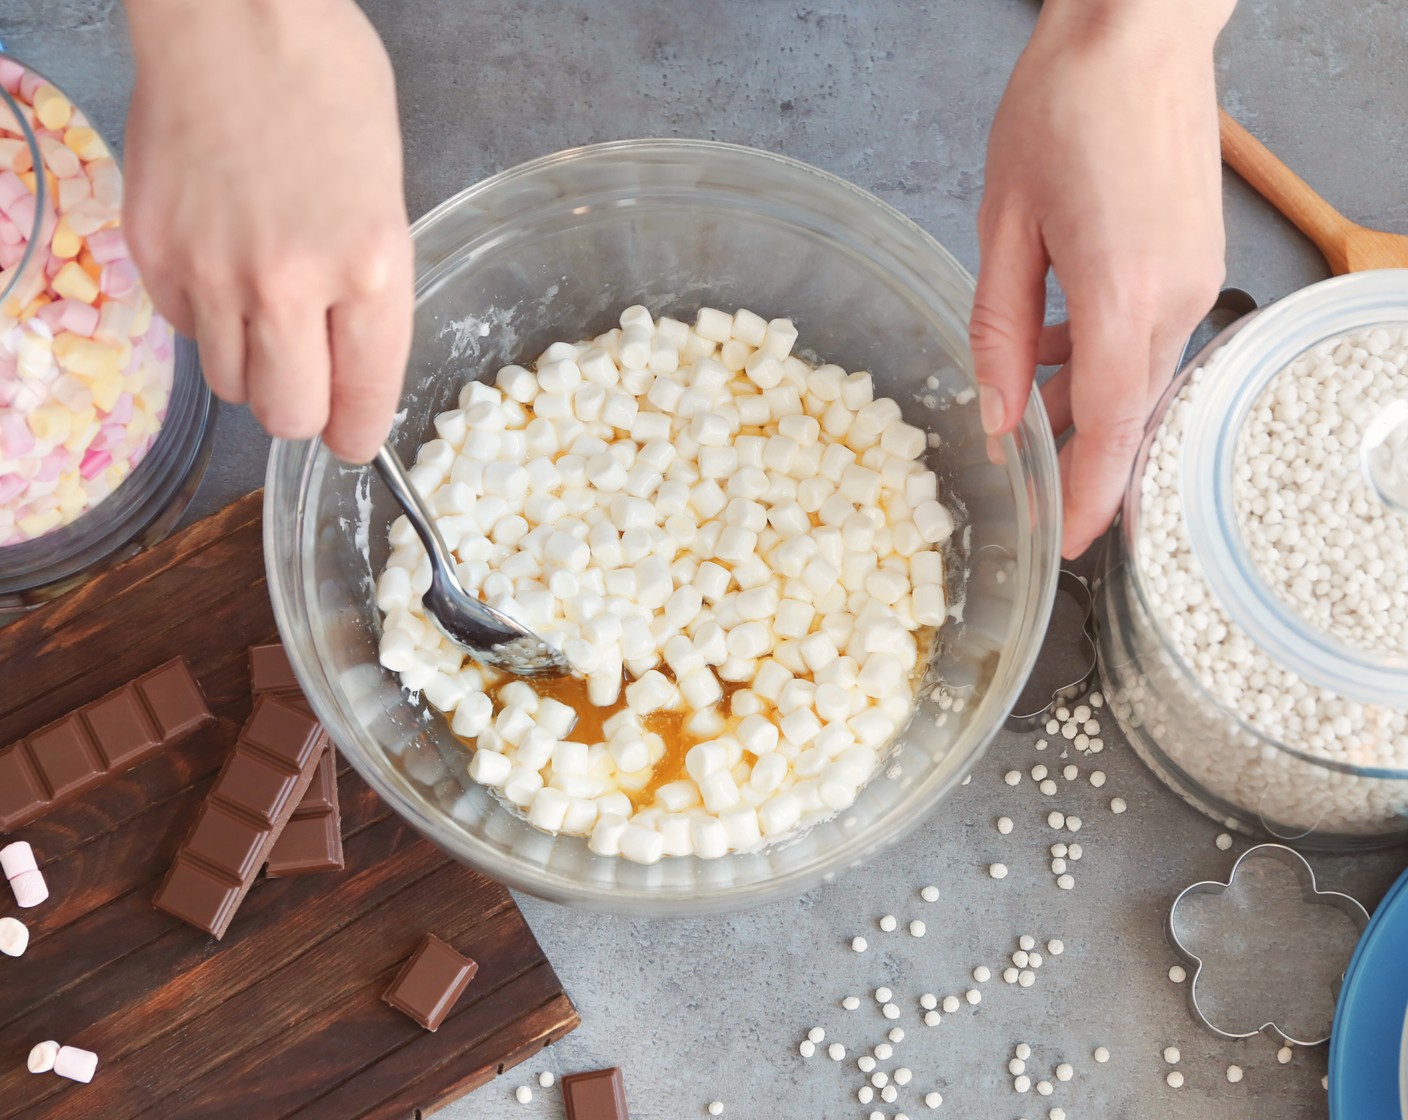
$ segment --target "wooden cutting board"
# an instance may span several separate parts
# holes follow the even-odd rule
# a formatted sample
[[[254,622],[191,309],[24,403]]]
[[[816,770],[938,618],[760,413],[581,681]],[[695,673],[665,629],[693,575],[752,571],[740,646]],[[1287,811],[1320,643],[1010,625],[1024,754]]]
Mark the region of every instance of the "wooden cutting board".
[[[449,859],[394,815],[344,763],[339,778],[346,852],[345,872],[257,882],[220,944],[153,908],[150,900],[251,706],[246,650],[276,637],[261,554],[261,493],[254,493],[0,631],[0,744],[8,743],[178,654],[186,657],[219,720],[175,748],[7,837],[31,841],[52,891],[49,902],[23,913],[0,887],[0,914],[20,917],[31,929],[32,945],[21,959],[0,958],[0,1120],[163,1117],[172,1120],[415,1120],[523,1061],[579,1025],[578,1014],[506,889]],[[479,974],[444,1025],[433,1035],[380,1001],[385,989],[427,931],[480,962]],[[92,1050],[101,1058],[96,1077],[86,1086],[24,1069],[29,1047],[48,1038]]]

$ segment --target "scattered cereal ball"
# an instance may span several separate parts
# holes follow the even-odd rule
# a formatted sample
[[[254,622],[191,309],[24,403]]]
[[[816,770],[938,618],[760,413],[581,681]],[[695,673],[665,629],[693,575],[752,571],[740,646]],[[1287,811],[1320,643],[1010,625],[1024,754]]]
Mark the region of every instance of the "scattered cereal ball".
[[[1066,1120],[1066,1114],[1063,1108],[1058,1107],[1054,1107],[1048,1111],[1048,1120]]]
[[[1241,1066],[1234,1064],[1228,1066],[1226,1073],[1226,1078],[1229,1083],[1239,1083],[1243,1078],[1244,1072]]]
[[[972,975],[975,981],[979,983],[987,983],[991,978],[991,973],[989,968],[984,965],[979,965],[974,970]]]
[[[926,924],[922,921],[917,919],[911,921],[908,928],[911,935],[916,938],[920,938],[924,937],[927,931]]]
[[[938,1004],[937,997],[931,993],[925,993],[920,996],[919,1001],[921,1007],[926,1010],[932,1010],[936,1008]]]
[[[875,1002],[882,1004],[892,1001],[893,993],[890,988],[882,986],[876,989],[874,993]]]
[[[526,1085],[521,1085],[515,1089],[515,1097],[518,1103],[526,1105],[532,1101],[533,1095],[531,1088]]]
[[[1068,874],[1060,874],[1056,881],[1059,888],[1065,890],[1069,890],[1073,889],[1074,883],[1073,875]]]
[[[860,1001],[858,997],[852,996],[847,996],[842,1001],[842,1006],[845,1010],[852,1011],[857,1009],[860,1005]]]
[[[992,863],[989,868],[989,873],[992,878],[998,880],[1004,879],[1008,873],[1008,869],[1003,863]]]
[[[1165,1080],[1171,1088],[1178,1089],[1184,1085],[1185,1079],[1183,1073],[1177,1070],[1169,1072]]]
[[[1024,1060],[1014,1057],[1008,1061],[1008,1070],[1011,1075],[1018,1076],[1024,1073],[1026,1068]]]
[[[924,1013],[923,1020],[926,1026],[937,1026],[941,1021],[941,1014],[936,1010],[929,1010]]]
[[[540,1086],[544,1088],[551,1088],[555,1083],[556,1079],[554,1073],[550,1071],[544,1071],[539,1074],[537,1079]]]
[[[912,1079],[912,1071],[906,1067],[898,1067],[894,1072],[892,1076],[895,1084],[902,1087],[908,1085]]]
[[[857,1061],[857,1068],[863,1073],[868,1074],[874,1071],[876,1067],[876,1059],[870,1055],[862,1055]]]
[[[1169,980],[1176,984],[1182,984],[1186,979],[1186,970],[1180,965],[1174,965],[1169,969],[1168,974]]]
[[[1115,814],[1123,814],[1127,809],[1127,804],[1124,799],[1115,796],[1110,803],[1110,810]]]
[[[1231,835],[1225,832],[1218,835],[1215,840],[1216,847],[1220,850],[1225,851],[1231,848],[1233,841]]]
[[[1014,1049],[1015,1056],[1024,1061],[1030,1059],[1032,1053],[1031,1048],[1027,1043],[1020,1043]]]
[[[1028,969],[1024,969],[1019,972],[1018,983],[1019,987],[1028,988],[1034,985],[1035,977],[1034,972]]]
[[[1047,950],[1049,955],[1058,956],[1064,952],[1064,943],[1059,939],[1052,939],[1047,942]]]
[[[1278,1063],[1283,1064],[1288,1064],[1292,1059],[1293,1053],[1291,1047],[1282,1045],[1278,1050],[1276,1056]]]
[[[1091,773],[1089,777],[1090,783],[1094,788],[1099,788],[1103,787],[1107,780],[1104,771],[1096,770]]]
[[[827,1052],[829,1057],[834,1061],[842,1061],[845,1057],[845,1048],[840,1042],[833,1042],[828,1047]]]
[[[707,1111],[710,1116],[721,1116],[724,1111],[724,1104],[720,1101],[716,1100],[709,1103],[707,1107]]]
[[[1005,774],[1004,781],[1010,786],[1015,786],[1019,784],[1021,780],[1021,775],[1020,771],[1012,770]]]
[[[961,1003],[958,997],[950,995],[945,997],[942,1002],[943,1011],[951,1014],[956,1012],[960,1009]]]
[[[857,1091],[857,1098],[860,1104],[870,1104],[874,1098],[874,1091],[872,1087],[867,1084],[860,1087]]]
[[[893,932],[897,927],[897,920],[894,915],[887,914],[879,919],[879,928],[884,932]]]
[[[1177,1047],[1170,1046],[1163,1049],[1163,1058],[1166,1063],[1171,1064],[1177,1064],[1181,1059],[1181,1053]]]
[[[814,1056],[816,1048],[815,1044],[809,1039],[804,1039],[799,1045],[799,1052],[802,1057],[807,1058]]]
[[[882,1013],[885,1018],[889,1020],[893,1020],[898,1018],[900,1014],[899,1008],[894,1003],[885,1003],[882,1008]]]
[[[1028,1075],[1022,1074],[1014,1078],[1013,1087],[1014,1091],[1024,1094],[1031,1089],[1031,1079]]]
[[[965,994],[966,1001],[971,1005],[976,1005],[980,1003],[982,998],[981,992],[976,989],[970,989]]]
[[[1058,1081],[1065,1082],[1069,1082],[1073,1077],[1073,1066],[1069,1063],[1059,1063],[1054,1071]]]
[[[878,1044],[873,1048],[873,1052],[876,1058],[882,1061],[889,1060],[893,1055],[893,1047],[887,1043],[882,1042]]]
[[[1049,1081],[1041,1080],[1036,1083],[1035,1087],[1038,1094],[1044,1096],[1050,1096],[1053,1091],[1053,1087]]]
[[[929,1109],[937,1109],[942,1103],[942,1097],[940,1093],[936,1092],[928,1092],[924,1098],[924,1102]]]
[[[862,953],[867,950],[868,944],[865,938],[860,936],[855,936],[852,940],[850,944],[851,949],[857,953]]]
[[[996,824],[997,830],[1004,835],[1010,834],[1013,830],[1013,822],[1009,817],[1003,816],[997,819]]]
[[[935,886],[931,885],[926,885],[921,889],[920,894],[923,901],[931,903],[935,902],[939,899],[940,895],[939,889]]]
[[[1109,1049],[1103,1045],[1095,1048],[1093,1055],[1094,1059],[1097,1063],[1104,1064],[1108,1063],[1111,1057]]]
[[[887,1032],[887,1036],[890,1042],[897,1044],[903,1041],[905,1036],[904,1028],[896,1027]]]
[[[825,1040],[826,1034],[825,1029],[818,1026],[810,1029],[807,1036],[809,1041],[815,1044],[820,1044]]]

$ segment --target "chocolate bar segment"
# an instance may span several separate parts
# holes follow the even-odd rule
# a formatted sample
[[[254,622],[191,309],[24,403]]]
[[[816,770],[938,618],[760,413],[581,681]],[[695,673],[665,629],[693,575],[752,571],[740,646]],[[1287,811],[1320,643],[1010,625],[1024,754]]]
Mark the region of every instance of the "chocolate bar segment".
[[[621,1070],[612,1068],[566,1076],[561,1083],[567,1120],[630,1120],[625,1096]]]
[[[383,1000],[420,1023],[426,1029],[433,1032],[439,1028],[478,970],[478,963],[463,956],[435,935],[427,935],[385,994]]]
[[[267,877],[273,878],[340,870],[344,867],[340,811],[337,788],[335,751],[330,742],[316,772],[315,778],[270,854],[266,868]],[[271,693],[311,714],[282,644],[271,643],[251,647],[249,652],[251,682],[255,695]]]
[[[257,873],[311,783],[320,758],[326,751],[326,736],[319,722],[274,695],[259,696],[230,756],[212,788],[198,822],[184,842],[154,901],[156,906],[221,940]]]
[[[10,832],[37,819],[56,804],[71,799],[143,761],[197,729],[215,720],[184,660],[177,658],[20,740],[0,750],[0,833]]]
[[[319,762],[314,780],[269,854],[266,870],[267,877],[274,878],[339,870],[345,866],[336,778],[336,753],[330,741]]]

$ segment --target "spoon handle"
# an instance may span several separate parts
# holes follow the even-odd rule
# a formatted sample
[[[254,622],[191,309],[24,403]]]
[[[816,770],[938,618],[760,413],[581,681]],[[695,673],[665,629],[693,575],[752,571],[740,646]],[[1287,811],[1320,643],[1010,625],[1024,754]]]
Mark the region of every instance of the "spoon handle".
[[[373,461],[374,467],[408,518],[430,557],[434,567],[443,572],[454,573],[455,562],[435,525],[431,514],[412,482],[398,455],[389,444],[382,444]]]
[[[1287,218],[1319,248],[1337,275],[1347,271],[1345,240],[1356,227],[1223,109],[1219,109],[1222,159]]]

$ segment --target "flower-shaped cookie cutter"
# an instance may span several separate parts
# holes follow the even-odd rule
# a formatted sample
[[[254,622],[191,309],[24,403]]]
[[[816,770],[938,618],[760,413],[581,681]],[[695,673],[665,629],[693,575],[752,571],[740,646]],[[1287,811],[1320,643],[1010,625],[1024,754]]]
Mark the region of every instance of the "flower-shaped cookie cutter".
[[[1059,625],[1049,627],[1032,674],[1005,722],[1008,730],[1029,731],[1043,727],[1055,707],[1084,695],[1094,679],[1097,665],[1093,594],[1089,586],[1081,577],[1065,568],[1058,572],[1057,591],[1073,600],[1081,618],[1079,631],[1073,640]],[[1059,661],[1060,667],[1056,674],[1057,684],[1039,685],[1034,683],[1053,661]]]
[[[1251,1029],[1232,1030],[1218,1024],[1205,1005],[1208,1001],[1200,991],[1200,981],[1205,980],[1205,962],[1178,933],[1178,911],[1194,896],[1206,895],[1221,896],[1232,890],[1240,872],[1246,866],[1260,860],[1273,860],[1290,869],[1298,880],[1302,902],[1311,906],[1331,907],[1347,916],[1354,929],[1353,938],[1344,938],[1342,963],[1328,994],[1336,999],[1343,976],[1359,937],[1369,922],[1369,914],[1357,900],[1342,893],[1318,890],[1313,868],[1299,853],[1283,845],[1267,843],[1249,848],[1236,860],[1226,882],[1202,881],[1188,886],[1174,900],[1166,918],[1166,934],[1175,952],[1193,967],[1188,987],[1190,1008],[1195,1018],[1214,1033],[1229,1039],[1246,1039],[1262,1033],[1270,1034],[1293,1046],[1317,1046],[1329,1040],[1329,1031],[1318,1037],[1298,1037],[1274,1021],[1268,1020]],[[1275,920],[1272,915],[1260,913],[1255,920],[1267,923]],[[1306,985],[1307,998],[1313,998],[1313,985]],[[1288,954],[1294,968],[1299,968],[1292,955]],[[1249,1022],[1259,1017],[1254,1013]]]

